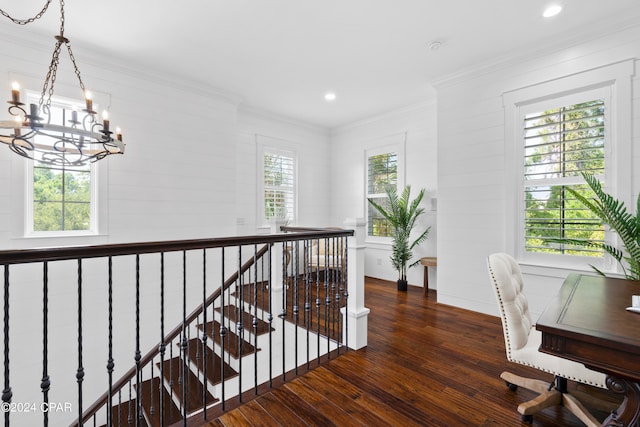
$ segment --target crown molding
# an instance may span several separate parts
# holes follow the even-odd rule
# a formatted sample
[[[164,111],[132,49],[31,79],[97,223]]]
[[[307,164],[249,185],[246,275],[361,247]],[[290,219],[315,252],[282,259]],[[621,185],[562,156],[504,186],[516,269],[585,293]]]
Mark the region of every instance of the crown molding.
[[[78,47],[79,55],[74,53],[81,68],[83,64],[116,74],[125,75],[135,79],[152,82],[161,86],[170,87],[181,91],[218,98],[236,107],[243,102],[243,97],[237,93],[216,87],[203,82],[185,81],[184,76],[163,72],[151,72],[134,66],[123,58],[111,55],[105,61],[105,55],[97,56],[95,48],[82,42],[78,42],[72,41],[73,47]],[[3,41],[40,52],[47,52],[50,56],[55,44],[52,37],[47,36],[40,32],[21,32],[19,36],[5,25],[0,25],[0,36]],[[2,54],[11,54],[6,51]]]
[[[280,115],[271,111],[263,109],[247,104],[241,103],[238,107],[238,112],[242,114],[242,113],[273,121],[279,122],[283,124],[300,128],[304,130],[310,131],[321,134],[328,137],[331,135],[331,130],[328,128],[312,124],[285,116]]]
[[[635,28],[640,28],[640,24],[637,17],[628,17],[622,20],[614,20],[598,25],[603,31],[594,31],[594,27],[587,27],[583,31],[574,33],[572,38],[564,38],[564,43],[559,44],[557,40],[550,40],[543,44],[536,43],[530,50],[528,46],[521,47],[506,54],[474,65],[460,70],[431,80],[430,84],[436,89],[463,82],[484,74],[488,74],[510,66],[545,57],[579,45],[589,44],[590,42]]]
[[[414,111],[437,106],[437,99],[435,96],[426,100],[391,110],[375,115],[344,125],[331,129],[331,135],[334,136],[354,129],[398,116],[404,115]]]

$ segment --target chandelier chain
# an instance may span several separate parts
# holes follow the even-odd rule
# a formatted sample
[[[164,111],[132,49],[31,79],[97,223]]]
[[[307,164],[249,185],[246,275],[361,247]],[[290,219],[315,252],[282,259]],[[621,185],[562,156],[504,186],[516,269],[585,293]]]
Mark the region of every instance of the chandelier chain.
[[[64,30],[65,18],[64,7],[65,5],[64,0],[60,0],[60,34],[56,38],[57,41],[49,68],[42,90],[39,105],[45,105],[50,108],[51,102],[51,98],[54,92],[54,87],[57,74],[57,69],[59,62],[59,57],[62,44],[63,42],[66,47],[82,92],[85,93],[86,89],[81,77],[81,75],[71,48],[69,41],[64,35]]]
[[[9,19],[16,24],[23,25],[29,24],[42,17],[47,10],[52,0],[47,0],[44,6],[41,11],[31,18],[25,19],[17,19],[11,16],[6,12],[2,9],[0,9],[0,14],[4,16]]]

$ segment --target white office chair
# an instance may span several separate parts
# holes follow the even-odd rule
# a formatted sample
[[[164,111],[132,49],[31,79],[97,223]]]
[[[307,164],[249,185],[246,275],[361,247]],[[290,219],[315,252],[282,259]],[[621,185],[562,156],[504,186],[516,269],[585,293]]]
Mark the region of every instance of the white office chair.
[[[507,359],[512,362],[528,366],[555,375],[554,383],[550,384],[540,380],[521,377],[508,372],[503,372],[500,377],[505,381],[511,390],[515,390],[520,386],[540,394],[534,399],[520,404],[517,408],[524,422],[531,422],[533,414],[550,406],[563,405],[588,426],[599,426],[600,422],[590,414],[580,401],[567,391],[567,379],[585,384],[605,388],[605,375],[588,369],[581,364],[537,351],[541,342],[541,333],[535,329],[528,307],[528,303],[523,291],[523,282],[519,266],[509,254],[497,253],[489,256],[487,260],[489,273],[498,302],[501,316]],[[595,409],[610,411],[615,408],[615,404],[603,401],[581,393],[580,399]]]

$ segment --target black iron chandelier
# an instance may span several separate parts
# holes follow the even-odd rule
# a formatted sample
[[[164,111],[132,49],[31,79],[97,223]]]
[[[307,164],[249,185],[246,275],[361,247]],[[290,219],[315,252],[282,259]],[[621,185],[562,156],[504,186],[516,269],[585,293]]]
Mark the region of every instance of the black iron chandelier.
[[[20,89],[17,83],[13,83],[8,111],[14,120],[0,121],[0,142],[4,143],[14,152],[22,156],[46,164],[59,167],[84,165],[104,158],[112,154],[123,154],[125,147],[120,129],[116,129],[115,133],[111,131],[107,111],[103,113],[102,122],[96,118],[97,113],[93,109],[93,101],[83,82],[68,39],[64,36],[65,17],[64,12],[64,0],[60,0],[60,34],[55,36],[56,44],[42,90],[38,104],[31,103],[28,108],[20,100]],[[51,101],[53,94],[62,44],[66,47],[85,100],[85,107],[79,111],[75,107],[72,112],[63,109],[62,114],[53,114]],[[25,25],[39,19],[47,10],[52,0],[47,0],[42,10],[35,17],[24,20],[15,19],[0,8],[0,13],[20,25]]]

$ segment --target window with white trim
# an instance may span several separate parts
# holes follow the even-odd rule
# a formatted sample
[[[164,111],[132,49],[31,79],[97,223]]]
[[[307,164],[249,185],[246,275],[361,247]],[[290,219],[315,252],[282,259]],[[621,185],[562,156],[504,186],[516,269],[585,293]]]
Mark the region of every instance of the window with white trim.
[[[366,198],[374,201],[383,207],[387,207],[388,203],[386,191],[390,188],[397,188],[398,182],[398,151],[383,151],[371,153],[367,155],[367,191]],[[367,203],[368,232],[368,236],[379,237],[390,237],[392,234],[391,224],[369,203]]]
[[[513,253],[522,264],[587,270],[592,265],[604,271],[616,272],[616,263],[608,256],[589,247],[561,245],[546,240],[556,238],[570,238],[603,241],[617,246],[617,237],[605,227],[565,190],[570,187],[586,195],[590,191],[580,172],[592,173],[604,186],[604,190],[628,205],[631,194],[631,78],[634,68],[634,61],[623,61],[504,93],[506,142],[505,146],[507,201],[506,221],[507,251]]]
[[[524,251],[597,257],[603,257],[603,251],[589,246],[581,246],[550,242],[549,239],[565,238],[588,241],[604,242],[604,228],[600,220],[566,190],[570,188],[589,198],[594,195],[584,181],[581,172],[594,175],[604,184],[605,174],[606,111],[608,100],[603,97],[591,99],[595,94],[588,93],[581,96],[584,101],[556,99],[540,104],[528,106],[523,112],[523,183],[522,195],[524,199]]]
[[[27,170],[27,212],[26,235],[31,236],[64,235],[84,235],[97,233],[96,208],[96,163],[82,166],[56,166],[35,160],[29,160],[29,166]],[[74,104],[60,99],[52,99],[50,110],[52,121],[64,122],[66,117],[70,117]],[[37,96],[29,94],[29,103],[37,103]],[[75,105],[82,105],[80,101]]]
[[[264,220],[268,221],[272,219],[284,219],[288,221],[294,221],[296,209],[296,156],[294,152],[290,151],[277,149],[269,147],[264,147],[262,158],[262,195],[263,201],[262,208]]]

